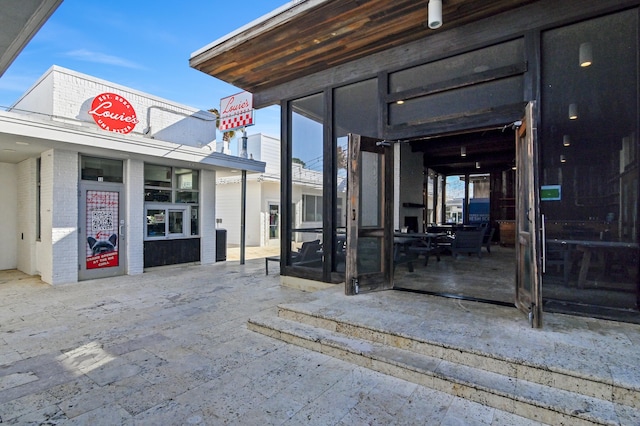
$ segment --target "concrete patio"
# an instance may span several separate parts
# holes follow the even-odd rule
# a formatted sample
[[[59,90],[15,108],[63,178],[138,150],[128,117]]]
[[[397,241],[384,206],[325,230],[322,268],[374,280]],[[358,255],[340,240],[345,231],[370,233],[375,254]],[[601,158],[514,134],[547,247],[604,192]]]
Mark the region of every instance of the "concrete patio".
[[[250,318],[277,318],[278,306],[289,305],[304,309],[330,311],[332,307],[357,318],[376,305],[384,307],[388,316],[375,321],[399,324],[411,317],[419,319],[425,328],[439,330],[443,338],[471,341],[489,333],[497,349],[507,352],[521,345],[526,336],[537,336],[537,340],[551,339],[559,354],[564,344],[574,353],[590,351],[595,341],[616,365],[596,365],[618,378],[631,369],[624,382],[638,385],[640,326],[558,316],[543,331],[532,331],[514,309],[499,318],[492,329],[486,305],[397,292],[388,292],[352,297],[342,296],[340,287],[315,294],[281,287],[278,274],[264,275],[264,259],[254,258],[241,265],[234,260],[209,266],[190,266],[154,269],[137,276],[123,276],[52,287],[16,271],[0,271],[0,422],[8,424],[237,424],[386,425],[390,424],[469,425],[534,425],[542,423],[444,392],[259,334],[247,329]],[[621,416],[619,424],[635,424],[634,409]],[[407,313],[418,306],[404,303],[416,299],[422,311]],[[521,339],[510,341],[513,332],[521,333]],[[402,325],[415,330],[417,323]],[[372,317],[363,317],[370,325]]]

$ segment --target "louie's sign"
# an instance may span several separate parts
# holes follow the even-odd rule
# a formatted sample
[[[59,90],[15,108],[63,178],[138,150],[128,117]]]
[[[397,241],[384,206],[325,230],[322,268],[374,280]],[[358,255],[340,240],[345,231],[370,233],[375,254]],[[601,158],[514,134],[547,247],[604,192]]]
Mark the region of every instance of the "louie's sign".
[[[138,122],[134,108],[126,99],[119,95],[112,93],[103,93],[95,97],[91,105],[91,109],[88,113],[92,116],[97,125],[104,130],[124,134],[130,133]]]
[[[248,126],[253,125],[253,101],[252,94],[246,91],[221,99],[220,104],[220,118],[219,131],[225,131],[232,130]]]

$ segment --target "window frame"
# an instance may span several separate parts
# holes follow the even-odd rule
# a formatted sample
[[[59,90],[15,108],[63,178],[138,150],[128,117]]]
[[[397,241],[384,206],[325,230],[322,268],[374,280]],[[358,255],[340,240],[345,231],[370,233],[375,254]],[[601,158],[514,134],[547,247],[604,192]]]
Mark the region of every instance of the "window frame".
[[[170,186],[165,186],[147,185],[147,177],[144,178],[144,184],[145,197],[144,204],[145,213],[144,220],[144,241],[151,241],[175,239],[196,238],[200,238],[200,180],[202,175],[200,169],[186,169],[182,167],[178,167],[149,163],[145,163],[143,167],[160,167],[168,169],[171,173]],[[150,236],[149,224],[149,211],[164,211],[164,235]],[[179,179],[175,170],[189,170],[196,175],[196,180],[191,188],[178,188]],[[168,201],[146,201],[148,191],[165,191],[170,194]],[[171,226],[170,219],[174,214],[178,214],[182,217],[181,224],[182,227],[181,232],[171,232]],[[196,194],[195,201],[178,201],[178,194],[183,192],[190,192]],[[198,221],[193,227],[192,224],[194,220]]]

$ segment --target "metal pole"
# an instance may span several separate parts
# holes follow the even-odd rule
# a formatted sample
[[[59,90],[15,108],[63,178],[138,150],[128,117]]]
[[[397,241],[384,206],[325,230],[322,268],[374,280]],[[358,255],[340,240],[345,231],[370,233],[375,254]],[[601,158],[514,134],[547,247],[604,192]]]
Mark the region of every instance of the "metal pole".
[[[242,158],[246,158],[248,157],[247,148],[247,137],[246,130],[244,127],[242,131],[243,133],[242,140],[242,144],[240,154],[239,156]]]
[[[246,213],[246,170],[242,170],[241,196],[241,231],[240,264],[243,265],[245,264],[245,248],[246,242],[245,240],[246,236],[245,227],[246,217],[245,219]]]

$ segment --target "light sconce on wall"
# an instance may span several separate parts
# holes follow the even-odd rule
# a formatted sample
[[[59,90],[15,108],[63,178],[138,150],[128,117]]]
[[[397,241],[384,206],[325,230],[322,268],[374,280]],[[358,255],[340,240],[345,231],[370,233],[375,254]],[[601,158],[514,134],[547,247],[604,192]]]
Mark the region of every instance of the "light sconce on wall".
[[[566,157],[564,155],[560,155],[560,163],[566,163]]]
[[[430,29],[436,29],[441,27],[442,23],[442,0],[429,0],[428,5],[428,25]]]
[[[460,151],[461,158],[462,157],[466,157],[467,153],[466,152],[466,148],[465,146],[461,146]]]
[[[571,144],[571,137],[568,135],[564,135],[563,138],[563,146],[566,147],[570,146]]]
[[[574,120],[578,118],[578,109],[577,104],[573,103],[572,102],[569,106],[569,118],[570,120]]]
[[[579,51],[579,63],[581,67],[587,67],[591,65],[593,61],[592,44],[587,42],[580,44]]]

